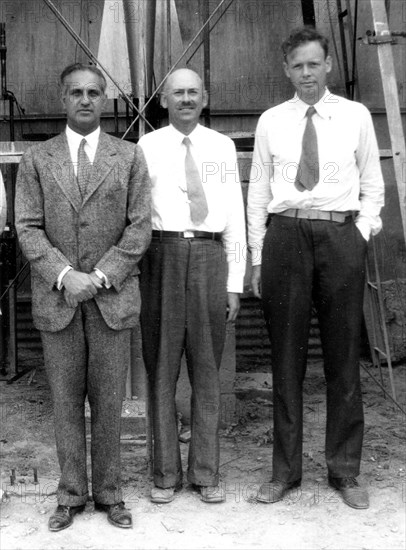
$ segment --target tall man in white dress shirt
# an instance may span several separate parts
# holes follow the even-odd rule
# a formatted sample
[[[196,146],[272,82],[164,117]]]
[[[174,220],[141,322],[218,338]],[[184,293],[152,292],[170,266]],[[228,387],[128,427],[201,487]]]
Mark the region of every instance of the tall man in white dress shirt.
[[[363,302],[365,257],[368,238],[381,230],[380,210],[384,202],[384,185],[381,173],[377,144],[370,114],[363,105],[331,94],[325,85],[332,66],[327,39],[310,26],[292,33],[283,45],[284,69],[296,90],[294,98],[264,112],[257,127],[248,202],[249,243],[253,257],[252,286],[255,295],[261,298],[271,341],[274,408],[273,477],[261,486],[257,497],[259,501],[269,503],[279,501],[289,489],[300,484],[302,475],[302,386],[306,368],[309,330],[313,300],[317,311],[320,328],[327,392],[326,458],[329,484],[339,491],[347,504],[355,508],[368,508],[368,492],[358,484],[364,425],[359,368],[359,352]]]
[[[239,293],[243,292],[245,231],[243,203],[239,180],[235,146],[229,138],[198,123],[202,109],[208,101],[200,77],[189,69],[179,69],[168,77],[161,100],[162,106],[168,109],[170,125],[141,137],[139,143],[145,154],[152,183],[152,243],[142,263],[141,290],[142,301],[141,320],[143,355],[153,393],[154,485],[151,492],[151,501],[158,503],[170,502],[182,484],[182,468],[178,438],[175,396],[182,355],[185,350],[192,391],[191,408],[191,435],[187,477],[189,482],[199,489],[204,502],[218,502],[225,499],[225,491],[219,480],[219,444],[220,396],[219,369],[225,337],[226,322],[233,323],[239,311]]]

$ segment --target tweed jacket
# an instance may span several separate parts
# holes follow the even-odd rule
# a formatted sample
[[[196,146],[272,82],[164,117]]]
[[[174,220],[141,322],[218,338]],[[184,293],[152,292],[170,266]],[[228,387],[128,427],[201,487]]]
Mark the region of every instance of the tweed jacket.
[[[142,151],[139,147],[101,132],[91,175],[89,176],[85,196],[81,196],[71,160],[65,132],[56,137],[32,147],[25,153],[20,163],[17,180],[15,208],[16,228],[21,248],[31,267],[33,324],[40,330],[55,332],[65,328],[72,320],[75,310],[66,304],[62,291],[57,289],[56,284],[59,274],[68,265],[79,271],[89,273],[95,268],[100,269],[107,277],[112,287],[99,290],[95,299],[105,321],[110,328],[117,330],[131,327],[136,324],[140,307],[138,284],[138,263],[149,244],[151,238],[150,183],[147,167]]]

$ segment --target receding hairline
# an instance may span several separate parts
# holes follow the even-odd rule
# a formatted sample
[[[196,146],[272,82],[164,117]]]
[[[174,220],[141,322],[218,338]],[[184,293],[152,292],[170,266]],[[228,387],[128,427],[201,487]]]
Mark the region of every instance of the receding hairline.
[[[88,72],[94,75],[99,78],[101,88],[103,93],[105,93],[107,86],[107,82],[105,77],[102,72],[98,68],[93,65],[89,65],[82,63],[76,63],[66,66],[60,76],[60,84],[63,92],[66,86],[66,79],[74,73],[79,72]]]
[[[203,91],[203,81],[201,77],[200,77],[198,73],[190,69],[185,68],[181,68],[176,70],[169,75],[164,85],[162,92],[163,95],[167,94],[168,92],[169,87],[171,86],[173,81],[176,76],[180,76],[182,73],[186,75],[193,75],[196,79],[198,84],[202,91]]]

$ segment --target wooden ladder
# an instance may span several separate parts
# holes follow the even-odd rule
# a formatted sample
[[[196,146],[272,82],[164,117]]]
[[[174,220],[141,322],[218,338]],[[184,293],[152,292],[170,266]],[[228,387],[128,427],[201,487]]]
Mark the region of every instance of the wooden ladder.
[[[395,41],[388,26],[388,20],[385,0],[369,0],[371,8],[374,27],[374,32],[367,35],[363,42],[369,46],[377,48],[379,64],[379,73],[382,84],[391,144],[391,150],[380,150],[380,158],[393,158],[395,175],[397,186],[404,238],[406,239],[406,187],[402,171],[406,165],[405,143],[401,118],[397,84],[393,56],[392,45]],[[381,361],[385,359],[388,367],[392,396],[396,404],[396,391],[393,375],[390,341],[385,318],[385,307],[375,242],[373,237],[368,252],[366,271],[366,288],[364,304],[364,315],[371,352],[373,365],[379,369],[381,379],[383,383]],[[338,18],[342,50],[345,82],[347,96],[351,99],[360,99],[360,94],[356,66],[356,38],[358,7],[358,0],[355,0],[352,14],[350,1],[346,0],[346,9],[343,10],[341,0],[337,0]],[[347,35],[350,43],[351,65],[348,60]],[[347,29],[345,29],[344,21],[347,21]],[[370,264],[374,265],[372,270]]]

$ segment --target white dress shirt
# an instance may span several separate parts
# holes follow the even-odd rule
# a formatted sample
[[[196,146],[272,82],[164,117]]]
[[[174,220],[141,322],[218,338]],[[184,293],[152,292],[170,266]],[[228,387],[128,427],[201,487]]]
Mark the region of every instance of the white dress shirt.
[[[100,127],[99,127],[91,133],[85,136],[77,133],[68,126],[66,128],[66,135],[67,139],[72,162],[73,163],[75,175],[77,175],[78,152],[80,144],[83,138],[87,139],[84,149],[88,157],[91,164],[93,164],[96,153],[100,135]]]
[[[71,158],[73,164],[75,176],[77,176],[78,152],[82,139],[85,138],[86,142],[84,150],[88,157],[91,164],[93,164],[95,157],[98,145],[100,133],[100,127],[91,133],[85,136],[77,133],[68,126],[66,128],[66,135]],[[66,266],[58,276],[57,285],[58,290],[62,290],[63,286],[62,280],[65,274],[72,269],[72,266]],[[94,271],[99,278],[103,281],[106,288],[111,286],[106,276],[100,270],[96,269]]]
[[[191,142],[191,153],[200,172],[209,212],[203,223],[197,226],[191,221],[185,174],[185,165],[186,147],[182,142],[186,136],[170,125],[145,135],[139,141],[147,162],[152,185],[152,226],[154,230],[185,232],[197,230],[211,232],[220,232],[227,257],[229,269],[227,287],[228,292],[242,293],[245,268],[245,249],[246,243],[243,199],[239,177],[236,149],[231,139],[217,132],[199,125],[188,136]]]
[[[309,106],[296,96],[290,100],[268,110],[261,115],[257,126],[248,197],[248,233],[253,265],[260,265],[262,245],[266,229],[265,224],[268,213],[276,213],[289,209],[313,209],[325,211],[358,211],[355,224],[367,241],[370,234],[378,234],[382,225],[379,215],[384,202],[384,185],[381,170],[377,143],[370,113],[364,105],[332,94],[327,89],[322,97],[314,106],[317,112],[311,117],[317,133],[320,173],[319,183],[311,190],[299,191],[294,185],[302,149],[302,140],[307,120],[306,113]]]

